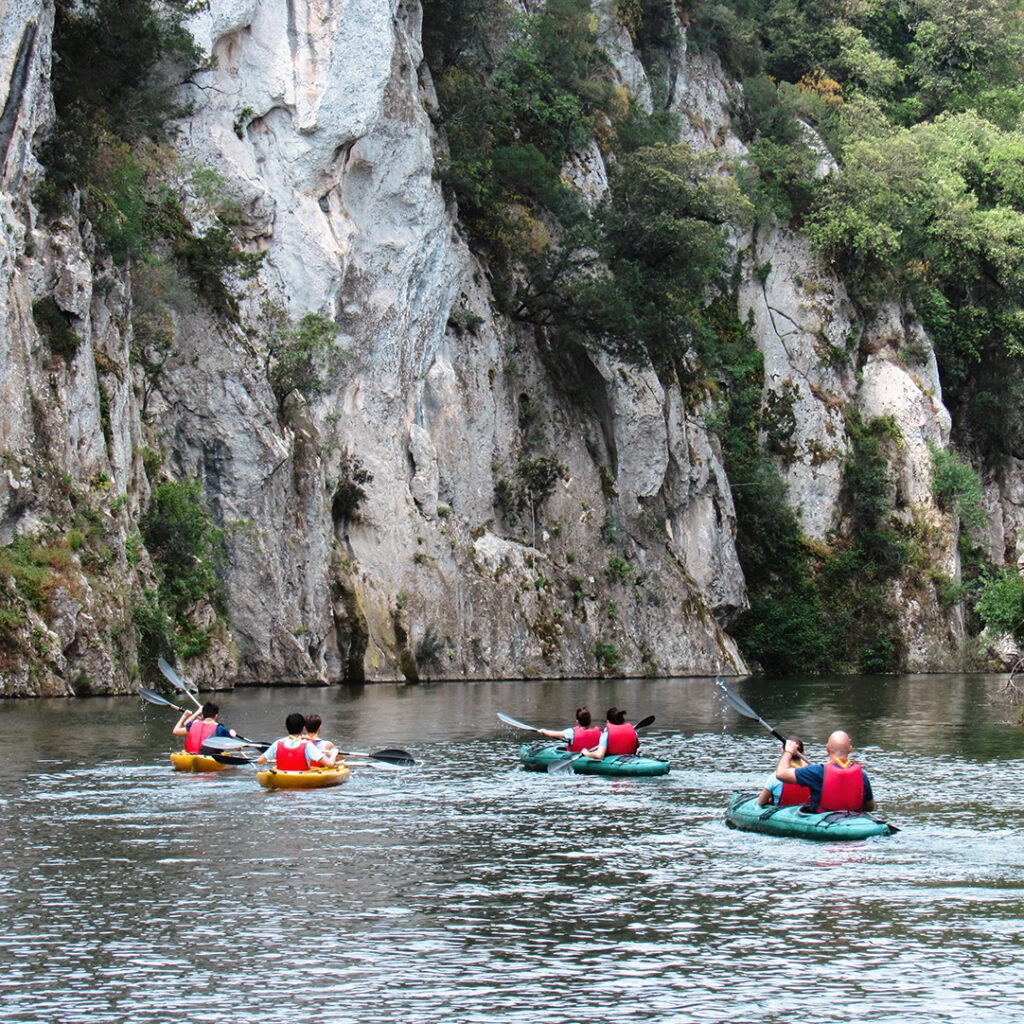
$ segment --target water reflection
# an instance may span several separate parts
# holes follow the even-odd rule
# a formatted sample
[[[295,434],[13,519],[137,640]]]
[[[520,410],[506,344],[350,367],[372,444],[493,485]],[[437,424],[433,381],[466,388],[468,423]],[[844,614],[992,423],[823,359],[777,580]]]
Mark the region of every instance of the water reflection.
[[[197,776],[175,775],[166,760],[174,714],[131,699],[1,705],[0,734],[9,763],[0,792],[7,841],[0,867],[0,1021],[137,1022],[210,1017],[213,1007],[239,1021],[322,1018],[340,1024],[386,1021],[759,1022],[823,1018],[909,1022],[1008,1020],[1016,1017],[1017,951],[1024,920],[1024,773],[1017,758],[1024,737],[988,701],[1000,681],[981,676],[743,683],[743,697],[779,731],[800,733],[816,753],[833,727],[849,729],[871,772],[882,807],[905,831],[857,845],[819,845],[734,832],[722,820],[730,791],[756,789],[777,755],[777,745],[760,725],[735,716],[708,680],[539,682],[366,687],[362,692],[270,690],[222,695],[223,717],[250,735],[275,736],[294,704],[325,717],[325,733],[351,748],[406,747],[422,761],[410,772],[355,771],[344,787],[312,793],[264,792],[247,769]],[[645,781],[519,772],[513,755],[524,735],[497,722],[498,709],[537,726],[562,725],[579,703],[658,715],[644,748],[673,762],[670,776]]]

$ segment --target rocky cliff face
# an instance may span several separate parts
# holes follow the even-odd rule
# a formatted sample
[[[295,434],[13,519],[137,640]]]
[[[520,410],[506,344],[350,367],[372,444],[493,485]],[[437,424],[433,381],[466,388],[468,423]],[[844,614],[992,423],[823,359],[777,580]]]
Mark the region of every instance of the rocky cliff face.
[[[196,303],[176,311],[174,346],[151,395],[131,353],[132,278],[97,259],[86,223],[41,223],[31,196],[39,170],[31,150],[50,117],[48,81],[52,11],[42,0],[16,0],[0,18],[0,79],[8,93],[0,120],[5,234],[0,239],[0,371],[3,472],[0,476],[0,543],[88,515],[108,551],[104,564],[86,564],[71,544],[60,592],[12,626],[0,693],[127,692],[138,680],[131,610],[150,580],[148,560],[131,541],[151,483],[142,461],[148,447],[164,451],[166,473],[194,476],[227,534],[229,634],[191,669],[214,684],[396,679],[742,672],[746,667],[727,629],[746,602],[729,483],[702,409],[649,373],[595,355],[585,376],[586,403],[566,401],[563,380],[531,336],[492,313],[487,268],[470,251],[436,180],[432,86],[422,58],[418,0],[213,0],[192,28],[215,64],[195,78],[195,113],[180,127],[180,159],[219,172],[223,200],[240,211],[236,231],[249,250],[265,254],[258,276],[244,287],[239,325],[227,324]],[[766,392],[793,400],[797,426],[784,474],[807,536],[822,539],[838,524],[840,465],[849,445],[843,409],[894,417],[903,435],[897,486],[901,514],[930,521],[938,562],[956,576],[955,532],[930,497],[928,441],[945,445],[950,431],[930,347],[909,310],[893,309],[875,324],[856,324],[842,284],[799,237],[782,231],[737,241],[741,315],[750,316],[765,359]],[[265,300],[333,319],[346,355],[321,396],[278,409],[251,326]],[[692,145],[732,156],[743,148],[728,124],[728,83],[713,62],[680,52],[671,91]],[[903,594],[909,670],[954,666],[963,652],[963,624],[923,588]],[[627,36],[606,16],[601,35],[624,82],[640,97],[651,92]],[[48,301],[80,339],[71,358],[57,357],[40,324]],[[597,197],[607,177],[596,147],[572,168],[580,187]],[[357,510],[332,500],[354,465],[370,474]],[[1015,522],[1022,503],[1006,487],[993,501]]]

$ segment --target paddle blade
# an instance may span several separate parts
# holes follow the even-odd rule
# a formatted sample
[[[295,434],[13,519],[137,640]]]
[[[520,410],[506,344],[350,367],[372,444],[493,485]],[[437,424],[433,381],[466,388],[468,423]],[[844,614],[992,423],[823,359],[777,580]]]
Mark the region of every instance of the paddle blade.
[[[244,752],[239,751],[238,753],[226,752],[221,753],[201,751],[212,758],[219,763],[227,765],[236,766],[250,765],[255,763],[255,756],[251,757],[246,756]]]
[[[517,728],[537,732],[541,732],[538,728],[519,721],[505,714],[498,712],[497,717],[504,723]]]
[[[548,774],[567,774],[571,772],[573,763],[584,755],[577,753],[548,764],[547,769]]]
[[[188,696],[196,703],[197,707],[201,705],[192,691],[163,657],[158,658],[158,666],[162,673],[174,687]]]
[[[741,715],[758,722],[785,746],[786,741],[784,737],[754,711],[726,682],[720,675],[715,681],[728,703]]]
[[[655,715],[652,714],[642,719],[634,725],[634,729],[638,730],[649,726],[653,724],[655,720]]]
[[[753,710],[726,682],[722,676],[716,677],[716,683],[726,700],[740,715],[756,721],[760,721],[760,717]]]
[[[207,753],[231,751],[239,751],[244,748],[255,749],[261,752],[266,750],[271,743],[245,740],[243,737],[211,736],[204,740],[201,748],[203,753]]]
[[[412,755],[406,751],[394,748],[386,748],[386,749],[375,751],[368,756],[372,759],[399,767],[409,767],[414,766],[416,762]]]
[[[177,705],[158,694],[153,691],[140,687],[139,692],[140,697],[150,703],[158,705],[170,707],[177,711],[181,712],[184,710]]]

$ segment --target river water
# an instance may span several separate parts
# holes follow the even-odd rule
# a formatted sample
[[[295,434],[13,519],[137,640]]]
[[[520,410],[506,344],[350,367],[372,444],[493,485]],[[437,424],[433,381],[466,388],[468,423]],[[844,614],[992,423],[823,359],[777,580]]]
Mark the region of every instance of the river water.
[[[744,682],[737,690],[779,732],[801,734],[815,757],[832,728],[846,728],[871,774],[881,813],[902,828],[897,835],[850,844],[781,839],[729,830],[722,816],[732,790],[755,791],[773,766],[779,748],[765,728],[730,711],[709,679],[377,685],[358,691],[269,689],[220,695],[223,719],[251,736],[275,737],[288,710],[319,711],[329,737],[348,749],[408,748],[419,764],[400,773],[357,767],[341,788],[294,793],[262,791],[249,768],[195,776],[171,772],[173,711],[126,698],[0,704],[0,736],[7,765],[0,787],[4,851],[0,864],[0,1021],[20,1024],[158,1022],[223,1018],[238,1022],[511,1022],[556,1024],[841,1021],[960,1022],[1021,1020],[1020,983],[1024,912],[1024,733],[994,701],[1001,679],[979,675]],[[567,725],[581,701],[601,716],[611,703],[626,707],[634,720],[656,713],[643,749],[672,761],[668,777],[633,780],[527,773],[517,767],[518,742],[535,737],[500,724],[496,711],[545,728]]]

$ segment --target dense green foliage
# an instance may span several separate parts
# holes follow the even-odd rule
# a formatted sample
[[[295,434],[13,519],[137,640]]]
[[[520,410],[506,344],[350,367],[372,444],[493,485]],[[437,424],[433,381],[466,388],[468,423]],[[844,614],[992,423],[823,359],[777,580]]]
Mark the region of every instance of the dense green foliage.
[[[140,529],[153,561],[158,583],[157,592],[146,594],[144,603],[135,609],[135,619],[143,644],[143,662],[149,665],[172,647],[184,657],[192,657],[205,652],[209,644],[209,632],[196,623],[195,613],[201,602],[210,604],[223,614],[223,599],[218,573],[223,560],[223,534],[204,503],[198,479],[163,482],[154,489],[149,506],[140,520]]]
[[[262,305],[255,327],[255,339],[260,348],[269,384],[278,403],[279,414],[283,416],[286,397],[298,391],[309,401],[324,393],[329,374],[337,370],[348,354],[336,344],[339,332],[336,323],[317,313],[307,313],[296,322],[292,321],[284,307],[268,301]]]
[[[183,205],[179,187],[169,184],[181,175],[168,151],[159,144],[166,141],[169,122],[187,112],[179,97],[186,76],[201,65],[201,55],[185,25],[185,18],[199,6],[192,0],[57,0],[53,38],[53,94],[56,113],[55,125],[38,150],[47,175],[37,190],[37,199],[48,212],[63,210],[73,189],[80,192],[83,214],[92,222],[100,246],[116,261],[173,259],[218,313],[237,319],[237,302],[227,282],[234,273],[243,276],[253,273],[260,259],[240,251],[230,227],[232,212],[227,204],[212,204],[209,211],[213,226],[200,233],[195,231]]]
[[[811,5],[792,0],[707,0],[694,6],[694,38],[703,46],[717,48],[745,82],[740,124],[745,125],[753,159],[744,178],[761,215],[802,222],[814,241],[845,275],[866,315],[881,296],[912,299],[937,347],[946,403],[952,408],[960,442],[991,462],[1024,452],[1024,276],[1024,134],[1021,129],[1024,26],[1018,0],[833,0]],[[814,147],[796,117],[817,129],[839,163],[833,174],[816,179]]]
[[[898,667],[900,650],[887,584],[901,571],[909,555],[905,544],[888,522],[893,502],[887,446],[897,443],[890,420],[879,419],[865,426],[854,418],[848,426],[853,445],[844,469],[844,529],[826,546],[808,544],[785,498],[785,486],[762,439],[770,430],[773,409],[764,398],[763,361],[745,325],[735,320],[725,296],[713,305],[716,345],[705,357],[721,386],[726,414],[717,427],[733,492],[737,516],[737,549],[749,589],[750,607],[734,629],[746,655],[771,674],[892,671]]]

